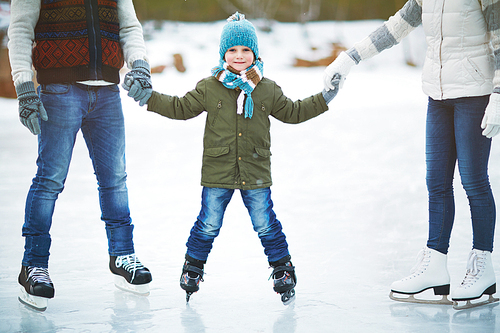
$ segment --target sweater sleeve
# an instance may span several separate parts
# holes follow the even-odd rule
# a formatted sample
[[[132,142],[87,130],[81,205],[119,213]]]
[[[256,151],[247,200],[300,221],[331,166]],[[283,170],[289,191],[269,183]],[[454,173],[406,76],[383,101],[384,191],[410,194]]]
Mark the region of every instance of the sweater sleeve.
[[[480,0],[484,17],[486,21],[488,31],[490,35],[490,40],[494,53],[495,62],[494,69],[495,71],[493,81],[494,91],[500,93],[500,0]]]
[[[120,30],[119,32],[121,45],[126,63],[128,68],[132,68],[133,61],[141,59],[148,62],[147,54],[143,36],[143,31],[142,26],[137,17],[132,0],[118,0],[118,4],[117,7],[120,25]]]
[[[206,84],[204,80],[202,80],[197,85],[195,89],[189,92],[184,97],[171,96],[153,91],[152,95],[149,100],[147,110],[154,112],[171,119],[186,120],[197,116],[202,113],[205,109]]]
[[[357,43],[350,49],[347,52],[350,56],[357,64],[361,61],[372,57],[397,44],[413,30],[422,23],[422,0],[409,0],[396,14],[392,16],[378,28],[365,38]]]
[[[11,72],[15,87],[24,82],[32,81],[34,73],[32,69],[32,50],[35,37],[35,27],[38,21],[41,5],[41,0],[12,0],[11,5],[11,10],[10,23],[8,31],[8,42],[9,56],[12,72]]]

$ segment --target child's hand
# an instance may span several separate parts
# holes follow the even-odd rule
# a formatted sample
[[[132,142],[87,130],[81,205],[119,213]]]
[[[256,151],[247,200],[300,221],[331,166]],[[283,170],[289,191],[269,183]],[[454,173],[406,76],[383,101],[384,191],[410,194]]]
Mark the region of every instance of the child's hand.
[[[133,79],[131,76],[128,76],[126,75],[122,84],[122,87],[127,91],[129,91],[134,80]]]
[[[333,77],[330,82],[330,87],[334,87],[329,90],[323,89],[322,94],[327,104],[336,96],[339,90],[339,86],[341,82],[341,74],[337,73],[333,75]]]
[[[151,80],[150,69],[149,65],[145,60],[141,60],[134,61],[132,70],[126,74],[122,86],[125,90],[129,91],[128,96],[132,97],[135,101],[139,101],[139,105],[142,106],[147,103],[152,94],[152,85]]]
[[[344,82],[348,73],[349,73],[351,67],[357,63],[345,52],[341,52],[337,58],[325,69],[324,76],[324,89],[327,91],[334,89],[334,87],[332,84],[332,80],[335,74],[340,75],[340,80],[338,88],[342,88]]]

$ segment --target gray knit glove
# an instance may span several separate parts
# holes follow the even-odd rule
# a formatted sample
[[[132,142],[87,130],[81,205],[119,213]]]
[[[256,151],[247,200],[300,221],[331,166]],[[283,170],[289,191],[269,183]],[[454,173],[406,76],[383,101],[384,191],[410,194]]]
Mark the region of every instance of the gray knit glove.
[[[325,100],[326,104],[329,104],[332,99],[336,96],[339,90],[339,85],[341,81],[341,76],[339,73],[335,73],[337,74],[334,74],[332,80],[331,78],[330,90],[323,89],[322,94]]]
[[[147,103],[152,94],[152,86],[150,70],[150,66],[146,61],[142,60],[133,61],[132,70],[127,73],[124,79],[122,86],[125,90],[129,91],[127,96],[133,97],[135,101],[139,101],[139,105],[142,106]]]
[[[16,86],[16,91],[18,100],[19,108],[19,115],[21,123],[25,126],[35,135],[40,134],[40,126],[38,116],[40,116],[43,121],[47,121],[48,119],[47,113],[35,90],[34,84],[32,81],[28,81]]]

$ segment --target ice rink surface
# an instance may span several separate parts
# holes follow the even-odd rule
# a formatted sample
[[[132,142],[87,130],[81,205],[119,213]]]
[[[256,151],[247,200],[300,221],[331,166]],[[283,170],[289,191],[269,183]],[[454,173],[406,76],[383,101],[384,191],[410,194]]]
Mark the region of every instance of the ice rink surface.
[[[282,222],[298,277],[297,296],[294,305],[285,307],[272,289],[271,271],[238,193],[234,195],[225,217],[225,223],[207,262],[205,280],[188,305],[179,284],[186,241],[200,208],[200,174],[204,115],[189,121],[173,121],[148,112],[122,93],[127,132],[127,164],[130,205],[135,228],[134,238],[137,255],[153,274],[150,296],[146,297],[133,295],[116,289],[108,265],[107,244],[97,198],[97,186],[83,138],[79,135],[66,186],[57,203],[52,228],[52,243],[49,269],[57,293],[45,312],[36,312],[19,303],[17,282],[24,242],[21,233],[25,197],[36,170],[36,139],[18,121],[16,100],[0,99],[0,332],[317,332],[500,332],[500,309],[498,303],[459,312],[449,306],[400,303],[389,300],[390,283],[408,274],[427,238],[427,194],[425,182],[425,115],[427,100],[421,90],[420,77],[424,43],[421,30],[416,30],[404,43],[352,69],[344,87],[325,114],[300,125],[286,125],[272,119],[273,200],[278,219]],[[264,75],[276,81],[291,99],[301,99],[321,91],[323,68],[292,68],[294,57],[317,59],[329,54],[331,42],[340,42],[348,47],[378,26],[382,21],[322,22],[304,25],[276,23],[270,33],[259,32],[261,55],[264,61]],[[218,40],[223,22],[196,24],[166,22],[160,27],[145,23],[151,66],[168,65],[163,73],[153,75],[154,88],[161,92],[180,96],[194,88],[197,81],[209,75],[218,60]],[[457,173],[455,178],[456,216],[448,260],[452,289],[462,281],[471,244],[471,227],[468,203]],[[495,196],[500,199],[500,149],[495,138],[490,163],[490,179]],[[182,53],[187,71],[180,74],[170,65],[173,53]],[[500,277],[500,257],[493,253],[496,275]],[[407,59],[415,62],[417,67],[406,66]]]

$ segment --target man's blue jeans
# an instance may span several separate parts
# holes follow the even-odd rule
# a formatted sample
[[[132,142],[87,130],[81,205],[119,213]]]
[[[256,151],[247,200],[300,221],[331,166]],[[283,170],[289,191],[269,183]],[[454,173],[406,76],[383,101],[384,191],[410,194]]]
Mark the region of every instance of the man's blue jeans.
[[[209,254],[212,248],[213,240],[217,237],[222,226],[223,218],[226,208],[231,199],[234,192],[234,189],[212,188],[204,187],[202,193],[202,207],[199,215],[191,231],[190,236],[187,242],[187,255],[197,260],[206,261]],[[282,227],[273,210],[273,203],[271,199],[271,192],[270,188],[264,188],[252,190],[240,190],[243,201],[249,213],[254,229],[258,234],[269,262],[277,261],[289,255],[288,246],[285,235],[282,231]]]
[[[126,183],[125,160],[125,143],[124,122],[118,85],[95,87],[79,84],[50,84],[41,86],[40,97],[48,115],[48,121],[40,121],[41,133],[38,137],[38,147],[37,172],[28,193],[25,210],[25,221],[22,234],[25,238],[25,251],[22,263],[26,266],[48,267],[49,250],[51,242],[50,231],[55,204],[59,194],[63,191],[77,134],[81,128],[92,161],[98,185],[100,207],[108,238],[109,255],[122,255],[134,253],[132,235],[133,227],[130,216]]]
[[[466,192],[469,202],[472,221],[473,239],[473,248],[485,251],[492,251],[496,214],[496,210],[487,172],[491,144],[491,140],[482,135],[481,122],[490,96],[481,96],[442,100],[434,100],[429,98],[427,118],[426,141],[427,183],[429,195],[429,235],[427,246],[444,254],[448,252],[449,242],[454,220],[455,210],[453,187],[453,178],[457,160],[462,184]]]

